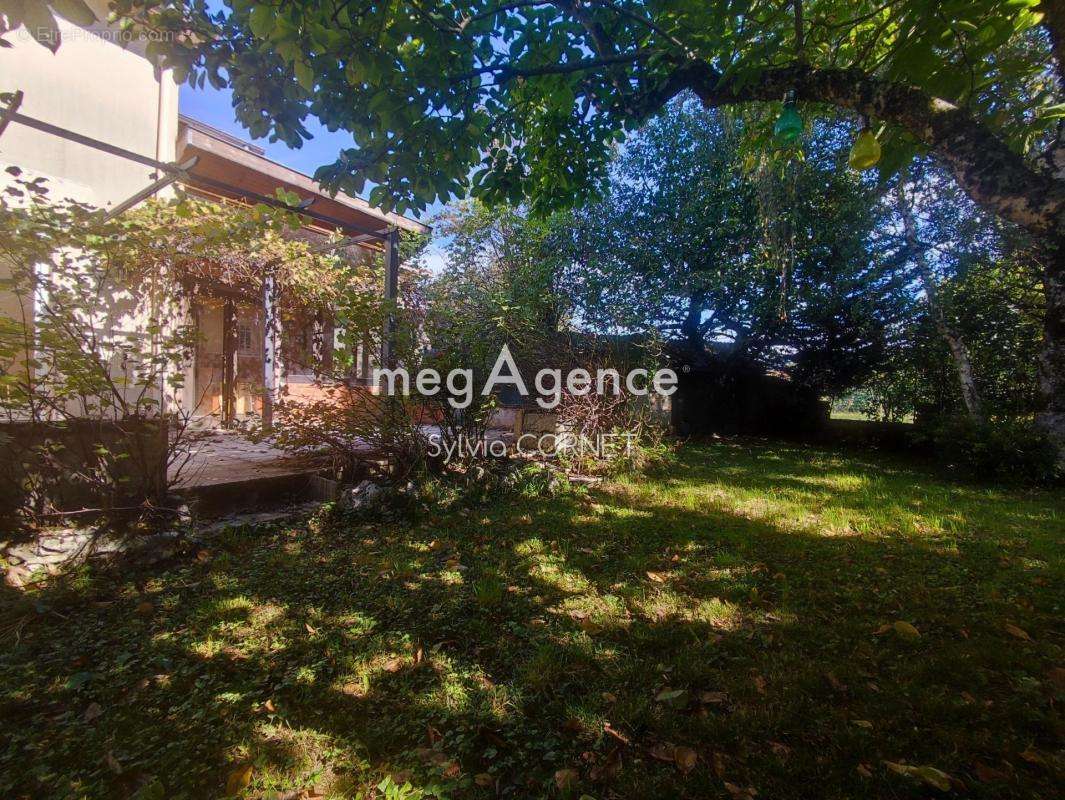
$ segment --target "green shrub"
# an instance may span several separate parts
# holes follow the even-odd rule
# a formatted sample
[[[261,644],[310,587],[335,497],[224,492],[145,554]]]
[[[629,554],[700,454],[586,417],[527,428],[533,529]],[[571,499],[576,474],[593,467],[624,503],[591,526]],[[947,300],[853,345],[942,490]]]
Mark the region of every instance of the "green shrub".
[[[931,446],[937,457],[951,466],[960,468],[973,477],[1007,483],[1034,484],[1047,484],[1060,481],[1062,476],[1057,464],[1056,451],[1043,433],[1029,420],[1004,419],[978,423],[966,417],[949,417],[930,423],[919,436],[923,443]]]

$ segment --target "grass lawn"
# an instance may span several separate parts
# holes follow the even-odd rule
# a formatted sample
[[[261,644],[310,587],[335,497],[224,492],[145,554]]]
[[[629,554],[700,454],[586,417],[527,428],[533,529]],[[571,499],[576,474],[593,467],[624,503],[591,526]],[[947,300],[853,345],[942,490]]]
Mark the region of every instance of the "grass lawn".
[[[582,496],[507,500],[411,525],[342,523],[322,516],[297,525],[232,531],[213,548],[147,574],[86,574],[25,599],[6,589],[0,676],[0,797],[86,797],[223,797],[228,787],[246,797],[418,797],[421,789],[442,797],[747,798],[1060,797],[1063,775],[1065,492],[1015,492],[956,484],[919,469],[813,450],[734,443],[687,447],[662,474],[613,482]]]

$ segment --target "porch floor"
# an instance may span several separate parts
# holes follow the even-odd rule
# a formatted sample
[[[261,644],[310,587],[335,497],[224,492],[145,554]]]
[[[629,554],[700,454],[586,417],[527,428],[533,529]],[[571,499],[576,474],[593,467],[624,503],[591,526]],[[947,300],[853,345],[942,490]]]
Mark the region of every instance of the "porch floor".
[[[299,456],[283,451],[267,442],[251,442],[237,432],[219,429],[210,431],[194,444],[189,461],[181,468],[175,488],[184,489],[243,482],[263,478],[274,478],[289,475],[303,475],[318,470],[322,464],[322,457],[313,455]],[[172,468],[171,477],[177,471]]]

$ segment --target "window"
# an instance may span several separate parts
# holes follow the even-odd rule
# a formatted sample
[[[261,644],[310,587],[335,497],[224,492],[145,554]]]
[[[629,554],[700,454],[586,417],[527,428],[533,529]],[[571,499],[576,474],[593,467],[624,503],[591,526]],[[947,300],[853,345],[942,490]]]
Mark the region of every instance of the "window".
[[[250,326],[242,324],[237,326],[237,347],[239,352],[250,353],[252,350],[252,335]]]

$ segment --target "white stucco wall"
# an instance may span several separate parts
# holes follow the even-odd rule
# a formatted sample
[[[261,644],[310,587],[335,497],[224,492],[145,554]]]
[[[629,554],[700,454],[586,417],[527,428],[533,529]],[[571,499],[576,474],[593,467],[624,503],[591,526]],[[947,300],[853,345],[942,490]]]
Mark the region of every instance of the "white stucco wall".
[[[118,33],[102,23],[85,30],[59,18],[62,42],[55,54],[32,39],[32,33],[23,28],[7,36],[16,46],[0,51],[0,92],[24,91],[21,113],[159,160],[173,161],[177,129],[177,88],[170,73],[161,74],[143,56],[143,43],[131,41],[126,48],[114,41]],[[47,177],[53,194],[99,205],[114,204],[147,185],[152,169],[12,122],[0,139],[0,163],[19,166],[31,175]],[[95,1],[90,3],[100,18],[106,18],[106,4]]]
[[[172,161],[175,157],[178,121],[178,89],[170,73],[156,70],[143,55],[145,42],[125,41],[119,32],[102,21],[84,29],[58,17],[62,41],[55,54],[32,38],[34,33],[23,28],[6,36],[15,47],[0,49],[0,92],[24,92],[19,113],[160,161]],[[17,165],[26,177],[45,177],[51,199],[67,198],[104,207],[120,202],[152,182],[152,168],[12,121],[0,138],[0,187],[12,179],[3,169]],[[153,312],[118,300],[118,305],[109,309],[110,325],[121,332],[142,333]],[[0,292],[0,313],[19,318],[19,304],[9,293]],[[88,0],[99,20],[107,20],[106,2]],[[0,278],[9,274],[9,266],[0,262]]]

